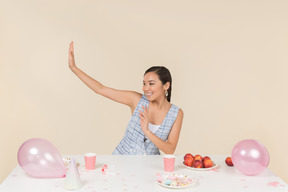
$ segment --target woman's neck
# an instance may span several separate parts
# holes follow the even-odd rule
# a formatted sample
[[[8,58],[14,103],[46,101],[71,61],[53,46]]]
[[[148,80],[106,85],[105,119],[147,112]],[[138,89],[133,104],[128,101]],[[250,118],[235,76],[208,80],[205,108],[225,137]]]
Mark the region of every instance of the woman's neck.
[[[151,104],[159,109],[166,108],[168,105],[170,108],[171,103],[170,105],[170,101],[169,103],[166,97],[163,98],[158,99],[160,100],[151,101],[150,104],[151,106]]]

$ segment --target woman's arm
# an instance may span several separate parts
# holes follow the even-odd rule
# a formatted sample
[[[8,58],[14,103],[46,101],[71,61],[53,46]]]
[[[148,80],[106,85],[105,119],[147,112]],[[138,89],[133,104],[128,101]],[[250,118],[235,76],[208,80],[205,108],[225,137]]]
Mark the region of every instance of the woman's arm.
[[[166,154],[172,154],[175,152],[176,148],[179,138],[182,125],[183,117],[184,115],[182,109],[179,109],[179,111],[176,119],[172,127],[169,135],[167,141],[164,141],[151,132],[148,127],[149,121],[148,122],[148,117],[147,108],[144,108],[143,106],[143,113],[141,110],[140,114],[141,122],[141,127],[144,133],[149,139],[152,142],[162,151]]]
[[[135,108],[141,97],[141,94],[136,92],[119,90],[107,87],[102,84],[85,73],[80,69],[76,66],[75,62],[74,53],[74,47],[73,42],[70,43],[69,52],[69,56],[68,60],[69,62],[69,66],[73,73],[83,82],[91,89],[96,93],[108,98],[114,101],[127,105],[131,108],[133,112]]]

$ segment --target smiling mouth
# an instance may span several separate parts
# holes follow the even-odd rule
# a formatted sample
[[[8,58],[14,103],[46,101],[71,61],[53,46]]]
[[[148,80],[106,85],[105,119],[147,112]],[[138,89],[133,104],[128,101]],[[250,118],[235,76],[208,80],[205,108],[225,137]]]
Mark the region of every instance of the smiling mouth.
[[[148,93],[145,95],[150,96],[152,95],[152,93]]]

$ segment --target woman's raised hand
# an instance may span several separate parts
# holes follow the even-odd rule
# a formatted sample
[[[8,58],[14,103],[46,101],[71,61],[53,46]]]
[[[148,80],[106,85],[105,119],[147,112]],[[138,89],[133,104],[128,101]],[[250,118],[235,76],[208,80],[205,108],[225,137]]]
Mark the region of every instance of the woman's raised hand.
[[[148,108],[149,107],[145,106],[146,107],[142,106],[143,111],[139,110],[140,114],[139,113],[141,127],[143,132],[144,132],[145,135],[148,130],[149,132],[148,123],[149,125],[148,112]]]
[[[68,55],[69,55],[68,59],[69,67],[72,68],[76,66],[75,64],[74,53],[74,47],[73,40],[70,44]]]

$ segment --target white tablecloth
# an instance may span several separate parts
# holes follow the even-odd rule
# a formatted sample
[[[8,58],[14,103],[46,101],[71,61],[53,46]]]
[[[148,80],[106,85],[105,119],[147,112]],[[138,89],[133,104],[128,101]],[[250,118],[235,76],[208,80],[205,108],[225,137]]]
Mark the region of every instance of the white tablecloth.
[[[81,179],[84,183],[83,188],[73,191],[98,192],[118,191],[122,192],[153,191],[180,191],[180,190],[165,188],[156,183],[156,179],[157,173],[164,173],[163,156],[123,156],[101,155],[97,155],[96,162],[96,169],[91,171],[86,171],[84,163],[84,159],[82,155],[72,155],[80,165],[78,168]],[[256,176],[246,176],[233,167],[228,167],[225,163],[225,155],[210,155],[211,159],[218,165],[218,168],[208,171],[195,171],[184,167],[182,163],[183,161],[183,155],[178,155],[176,159],[174,172],[194,177],[199,180],[198,184],[185,189],[181,189],[181,191],[209,192],[244,192],[265,192],[288,191],[288,184],[275,175],[268,169],[265,170],[260,174]],[[17,166],[2,183],[0,187],[0,192],[59,192],[68,191],[63,188],[64,178],[43,179],[30,177],[24,172],[20,166]],[[108,166],[106,172],[112,173],[104,175],[101,170],[104,164]]]

